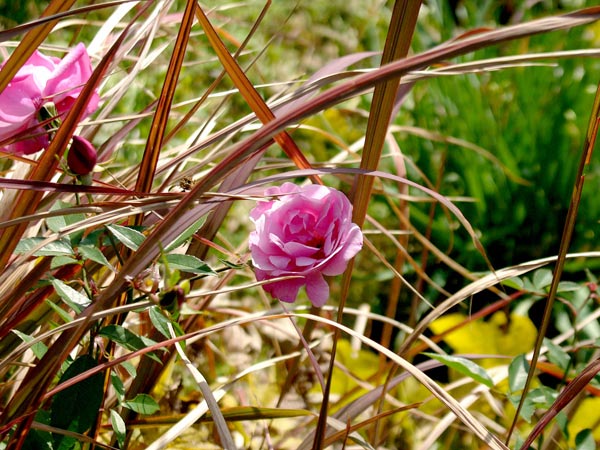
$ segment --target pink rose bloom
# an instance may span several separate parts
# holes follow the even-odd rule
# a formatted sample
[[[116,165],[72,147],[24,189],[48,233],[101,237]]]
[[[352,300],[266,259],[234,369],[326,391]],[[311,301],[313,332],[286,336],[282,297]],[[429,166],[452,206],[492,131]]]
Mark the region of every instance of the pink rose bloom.
[[[47,131],[41,126],[39,116],[42,106],[49,102],[54,103],[58,116],[64,116],[72,106],[92,72],[91,63],[85,47],[81,42],[62,59],[46,56],[36,50],[22,67],[0,95],[0,141],[14,137],[20,133],[33,136],[8,145],[1,150],[11,153],[22,154],[31,154],[48,147],[49,139]],[[99,95],[95,92],[89,102],[85,112],[86,116],[96,110],[99,102]]]
[[[269,196],[282,195],[277,200],[259,203],[251,212],[250,217],[257,227],[249,236],[249,244],[256,276],[259,281],[271,279],[277,277],[294,275],[303,277],[264,284],[263,288],[275,298],[288,302],[294,302],[301,287],[305,285],[307,294],[312,304],[318,307],[324,305],[329,296],[329,287],[322,275],[333,276],[343,273],[348,263],[362,248],[363,238],[360,228],[352,222],[352,205],[344,194],[332,188],[316,185],[301,187],[291,183],[285,183],[281,186],[269,188],[264,193]]]

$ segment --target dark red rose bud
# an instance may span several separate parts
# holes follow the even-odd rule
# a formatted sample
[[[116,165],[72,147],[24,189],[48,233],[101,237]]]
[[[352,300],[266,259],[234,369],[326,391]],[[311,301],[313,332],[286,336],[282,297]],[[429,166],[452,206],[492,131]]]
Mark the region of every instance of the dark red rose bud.
[[[76,135],[72,139],[72,143],[67,158],[68,168],[75,174],[80,175],[86,175],[92,171],[97,161],[97,152],[93,145],[88,140]]]

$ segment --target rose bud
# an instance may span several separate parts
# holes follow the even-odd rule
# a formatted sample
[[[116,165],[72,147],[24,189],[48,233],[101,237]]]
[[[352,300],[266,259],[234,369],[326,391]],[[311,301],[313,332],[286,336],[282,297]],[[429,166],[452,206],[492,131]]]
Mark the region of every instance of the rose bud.
[[[361,250],[363,243],[363,236],[359,227],[352,222],[352,205],[346,196],[338,190],[324,186],[314,185],[300,187],[291,183],[285,183],[279,187],[273,187],[266,190],[265,196],[280,196],[273,201],[260,202],[249,214],[256,227],[250,234],[249,243],[256,278],[260,281],[286,276],[293,276],[297,277],[265,284],[261,287],[275,298],[287,302],[294,302],[301,287],[305,287],[309,299],[314,306],[321,307],[329,298],[329,287],[323,276],[342,275],[349,261]]]
[[[97,161],[97,152],[93,145],[88,140],[76,135],[72,139],[72,143],[67,158],[67,163],[69,168],[74,174],[81,175],[87,175],[92,171]]]

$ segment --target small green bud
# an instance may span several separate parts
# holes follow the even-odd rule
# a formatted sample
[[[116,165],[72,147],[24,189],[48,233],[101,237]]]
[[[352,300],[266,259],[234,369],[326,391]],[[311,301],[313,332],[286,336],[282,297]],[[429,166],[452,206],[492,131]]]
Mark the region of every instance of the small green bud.
[[[189,279],[185,279],[179,283],[179,286],[182,290],[185,296],[186,295],[187,296],[189,294],[191,287]]]

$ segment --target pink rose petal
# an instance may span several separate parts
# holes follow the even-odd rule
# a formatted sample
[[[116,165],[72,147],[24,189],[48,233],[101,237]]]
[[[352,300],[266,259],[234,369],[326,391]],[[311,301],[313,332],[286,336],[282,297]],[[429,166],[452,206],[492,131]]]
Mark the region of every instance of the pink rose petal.
[[[329,285],[324,279],[320,272],[315,272],[306,278],[306,291],[310,301],[314,306],[319,307],[323,306],[326,302],[329,296]]]
[[[70,109],[92,74],[92,66],[84,44],[78,44],[62,59],[47,56],[36,50],[22,67],[0,95],[0,141],[17,140],[1,149],[6,152],[20,154],[31,154],[48,147],[49,143],[47,131],[37,125],[40,123],[39,114],[44,103],[54,102],[59,116],[64,116]],[[89,115],[97,108],[99,101],[98,93],[93,93],[84,115]]]
[[[362,248],[363,238],[360,228],[352,222],[352,206],[344,194],[334,189],[318,185],[311,185],[300,187],[291,183],[285,183],[281,186],[268,188],[264,194],[268,196],[278,196],[273,201],[259,202],[249,215],[255,226],[249,237],[249,245],[256,274],[258,280],[266,280],[285,275],[296,275],[302,278],[279,281],[264,285],[264,289],[275,298],[288,302],[295,301],[301,287],[305,287],[308,298],[316,306],[322,306],[329,298],[329,287],[323,275],[331,276],[343,273],[348,263]]]

